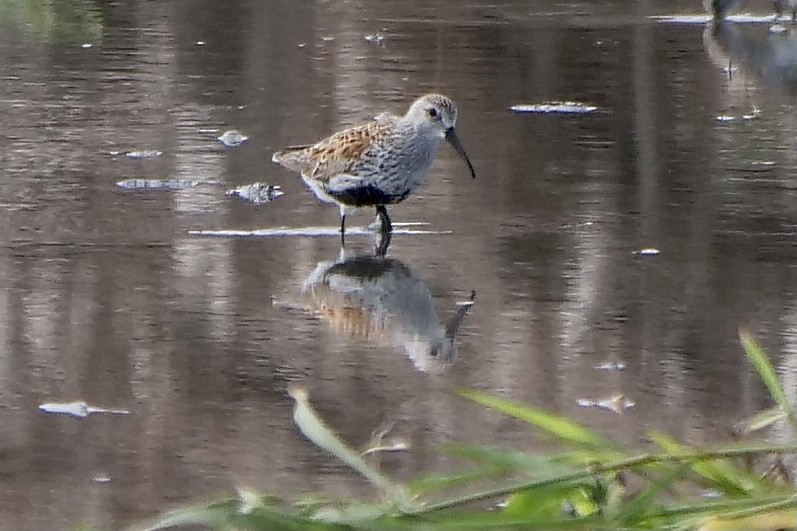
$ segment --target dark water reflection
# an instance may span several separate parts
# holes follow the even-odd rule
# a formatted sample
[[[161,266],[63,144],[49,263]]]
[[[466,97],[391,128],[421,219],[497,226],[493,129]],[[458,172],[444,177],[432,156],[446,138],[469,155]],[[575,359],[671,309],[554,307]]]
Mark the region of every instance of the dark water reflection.
[[[379,347],[392,346],[403,350],[420,372],[442,373],[457,358],[456,334],[474,299],[459,303],[448,323],[441,323],[430,292],[425,282],[400,260],[379,256],[344,256],[333,262],[322,261],[304,282],[302,291],[307,301],[307,308],[330,323],[331,327],[351,341],[365,339]]]
[[[0,22],[1,162],[0,353],[0,521],[5,529],[60,528],[80,522],[115,527],[177,503],[245,485],[290,495],[311,489],[335,496],[369,492],[363,482],[309,445],[293,428],[287,385],[302,381],[329,423],[357,445],[387,421],[413,450],[384,458],[385,471],[404,478],[457,465],[432,450],[447,441],[484,442],[536,448],[524,427],[455,399],[452,388],[473,386],[573,416],[632,444],[644,445],[643,435],[652,425],[694,443],[724,438],[731,423],[767,405],[766,396],[744,360],[735,335],[741,324],[761,335],[793,397],[797,375],[795,113],[789,72],[772,65],[793,63],[789,35],[774,43],[764,24],[708,30],[702,25],[657,23],[646,16],[699,9],[689,3],[619,2],[574,5],[575,15],[520,1],[496,7],[454,2],[292,3],[168,1],[104,3],[97,9],[104,31],[50,32],[23,23],[25,12]],[[433,235],[395,235],[386,259],[361,258],[373,249],[368,237],[353,237],[341,261],[336,237],[204,238],[189,231],[337,225],[337,209],[317,203],[300,181],[269,162],[274,148],[320,136],[386,109],[401,110],[416,95],[433,90],[449,94],[461,106],[459,130],[480,177],[472,181],[451,150],[443,150],[427,186],[391,212],[395,222],[426,222]],[[379,316],[379,337],[344,333],[314,305],[331,301]],[[597,113],[581,116],[512,114],[509,105],[569,99],[599,106]],[[450,334],[459,354],[441,370],[419,372],[405,345],[444,345]],[[93,415],[81,420],[41,413],[40,403],[78,401],[131,411],[130,415]],[[259,207],[224,196],[224,190],[258,181],[279,184],[286,195]],[[190,179],[213,184],[177,190],[121,190],[113,184],[126,179]],[[577,406],[578,398],[597,399],[622,393],[637,404],[622,414]],[[386,281],[413,286],[419,305],[415,314],[387,298]],[[446,328],[474,289],[478,298],[454,337]],[[233,149],[215,138],[233,128],[251,138]],[[126,151],[161,150],[155,159],[130,159]],[[384,47],[362,38],[384,28]],[[605,361],[624,364],[625,371],[597,371]],[[372,211],[354,216],[354,224],[370,223]],[[365,305],[364,286],[381,293]],[[635,255],[641,248],[657,248],[658,256]]]

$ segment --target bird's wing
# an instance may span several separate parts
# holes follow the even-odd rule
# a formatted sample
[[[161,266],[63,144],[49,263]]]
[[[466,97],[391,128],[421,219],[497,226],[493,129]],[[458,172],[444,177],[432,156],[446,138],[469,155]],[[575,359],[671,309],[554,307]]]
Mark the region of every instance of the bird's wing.
[[[336,176],[349,173],[352,167],[389,134],[393,125],[398,118],[392,115],[382,114],[376,120],[352,127],[334,134],[310,146],[295,146],[287,148],[274,154],[273,160],[289,169],[300,172],[306,177],[325,183]]]

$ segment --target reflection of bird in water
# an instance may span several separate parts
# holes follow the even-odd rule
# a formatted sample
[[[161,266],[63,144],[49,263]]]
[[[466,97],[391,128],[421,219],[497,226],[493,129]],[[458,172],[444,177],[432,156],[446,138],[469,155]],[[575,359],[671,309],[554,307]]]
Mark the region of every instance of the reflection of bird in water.
[[[473,292],[469,301],[458,303],[454,314],[446,325],[441,323],[427,285],[399,260],[381,257],[357,256],[333,262],[321,262],[303,284],[303,292],[310,302],[310,307],[332,325],[339,333],[355,338],[363,338],[376,344],[402,347],[419,371],[439,372],[456,358],[457,348],[455,341],[459,327],[473,302]]]
[[[393,229],[385,205],[401,202],[417,187],[425,182],[440,141],[445,138],[466,162],[473,178],[475,173],[464,148],[459,140],[455,130],[458,110],[454,102],[442,95],[428,94],[416,100],[403,117],[384,112],[373,121],[341,131],[312,145],[289,147],[272,155],[273,161],[291,170],[300,172],[305,182],[322,201],[339,204],[341,219],[340,234],[345,232],[345,219],[347,211],[353,207],[374,206],[381,221],[381,232],[389,232]]]
[[[704,8],[712,14],[715,21],[720,21],[725,18],[725,16],[739,4],[740,4],[742,0],[703,0]]]
[[[776,13],[778,18],[782,17],[785,11],[789,11],[793,22],[797,22],[797,0],[775,0],[774,4]]]
[[[775,35],[759,25],[720,24],[707,27],[703,36],[704,46],[711,61],[719,67],[731,70],[730,65],[739,71],[734,76],[737,81],[748,79],[758,84],[762,81],[771,86],[791,94],[797,93],[797,35],[791,33]],[[749,97],[745,91],[745,98]]]
[[[713,14],[714,20],[718,22],[725,18],[727,14],[741,4],[743,0],[704,0],[703,4],[705,9]],[[774,9],[777,18],[783,17],[784,12],[788,11],[792,17],[792,21],[797,22],[797,0],[774,0]]]

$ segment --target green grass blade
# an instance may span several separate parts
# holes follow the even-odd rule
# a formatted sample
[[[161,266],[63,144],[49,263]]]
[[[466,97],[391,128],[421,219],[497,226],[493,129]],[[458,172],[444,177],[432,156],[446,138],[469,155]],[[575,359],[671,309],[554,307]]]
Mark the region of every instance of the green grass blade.
[[[767,409],[737,423],[734,427],[734,432],[738,435],[747,435],[766,428],[782,420],[787,419],[787,413],[779,406]]]
[[[387,497],[404,509],[410,510],[415,504],[407,488],[400,484],[393,481],[379,471],[369,465],[358,452],[347,446],[323,421],[310,404],[305,389],[291,388],[288,393],[295,400],[294,421],[305,436],[316,445],[333,455],[359,473],[382,490]]]
[[[333,531],[351,529],[346,527],[332,524],[318,523],[306,520],[306,519],[284,514],[276,511],[261,510],[246,514],[233,514],[221,529],[228,529],[238,531]]]
[[[417,495],[421,495],[455,489],[465,486],[473,485],[485,480],[499,478],[506,476],[506,472],[494,468],[486,467],[464,472],[449,474],[436,474],[432,476],[422,477],[412,481],[408,484],[411,492]]]
[[[658,432],[652,432],[648,434],[651,440],[663,449],[666,453],[692,461],[690,467],[693,472],[708,481],[708,487],[718,489],[729,495],[746,495],[766,487],[757,478],[740,467],[736,467],[728,459],[709,459],[703,460],[695,458],[700,457],[700,453],[674,440],[665,434]],[[706,457],[710,456],[711,452],[706,452]]]
[[[571,531],[579,531],[583,530],[598,531],[605,530],[620,531],[618,527],[605,524],[600,517],[596,516],[573,518],[563,516],[556,518],[551,518],[543,516],[535,516],[527,517],[510,514],[503,511],[459,512],[436,516],[432,518],[415,519],[416,525],[408,529],[423,529],[428,531],[445,530],[468,531],[468,530],[479,531],[498,529],[552,531],[556,530]]]
[[[497,470],[508,472],[521,473],[534,477],[550,477],[574,472],[579,467],[571,465],[572,460],[568,454],[562,454],[549,456],[532,454],[508,449],[470,446],[466,445],[448,445],[443,450],[446,454],[456,457],[473,461],[481,465],[491,465]]]
[[[601,510],[595,494],[598,489],[598,483],[593,477],[588,480],[552,484],[517,492],[509,497],[504,512],[508,515],[526,518],[543,518],[556,519],[565,516],[568,512],[582,517],[596,514]]]
[[[462,390],[458,393],[465,398],[533,425],[555,436],[565,442],[590,449],[608,453],[607,458],[616,456],[617,446],[615,442],[573,421],[526,405],[473,390]]]
[[[186,507],[167,512],[147,523],[130,527],[127,531],[157,531],[182,526],[203,526],[218,529],[222,527],[229,521],[230,515],[236,513],[240,506],[240,499],[227,499],[222,501]]]
[[[755,341],[750,333],[745,331],[740,331],[739,336],[748,359],[754,367],[764,383],[772,397],[775,401],[786,414],[793,427],[797,430],[797,414],[788,399],[784,389],[776,372],[767,355],[757,342]]]
[[[784,496],[780,496],[767,496],[759,498],[725,498],[713,500],[700,499],[691,503],[678,505],[674,504],[660,510],[659,515],[667,519],[689,517],[698,517],[703,519],[708,515],[737,513],[744,510],[753,510],[761,507],[784,502]]]
[[[797,494],[784,500],[767,504],[761,504],[755,507],[735,512],[728,512],[712,516],[705,520],[698,531],[787,531],[797,529]]]
[[[661,478],[654,479],[652,484],[642,490],[620,507],[617,514],[616,519],[618,523],[630,525],[636,524],[647,517],[652,517],[658,510],[657,504],[659,495],[663,492],[671,488],[675,482],[684,477],[686,471],[690,468],[690,464],[684,464],[670,471]]]

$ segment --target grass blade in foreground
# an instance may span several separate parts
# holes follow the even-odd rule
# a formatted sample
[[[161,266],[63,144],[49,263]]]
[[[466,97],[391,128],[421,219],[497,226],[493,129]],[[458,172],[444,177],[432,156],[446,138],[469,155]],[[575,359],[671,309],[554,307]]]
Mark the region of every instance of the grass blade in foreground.
[[[698,531],[787,531],[797,529],[797,494],[789,499],[736,513],[727,513],[720,516],[713,516],[705,520]]]
[[[395,502],[400,508],[409,510],[414,506],[414,502],[408,491],[404,486],[394,482],[377,470],[373,468],[362,458],[360,454],[347,446],[323,421],[316,413],[309,403],[306,390],[293,386],[289,391],[290,396],[295,400],[294,420],[304,435],[315,444],[328,452],[358,472],[375,485],[380,488],[390,501]]]
[[[411,497],[409,490],[373,469],[327,427],[310,405],[304,390],[295,388],[290,393],[295,400],[294,419],[306,437],[365,476],[385,494],[391,504],[319,499],[291,505],[250,492],[239,491],[240,498],[190,507],[164,515],[142,530],[164,529],[171,526],[201,524],[221,530],[280,531],[465,531],[508,530],[571,531],[646,531],[657,528],[672,531],[793,531],[797,522],[797,497],[789,470],[778,476],[759,476],[738,462],[776,455],[797,454],[797,445],[735,444],[731,447],[709,450],[694,449],[656,432],[650,437],[663,450],[656,454],[629,455],[616,443],[575,422],[527,406],[474,391],[461,391],[463,397],[541,428],[570,447],[564,452],[544,457],[487,448],[451,447],[448,452],[479,464],[478,470],[426,479],[426,489],[465,487],[468,493],[424,505]],[[781,408],[794,414],[777,376],[760,348],[748,337],[744,347],[756,367]],[[707,488],[720,492],[722,497],[711,501],[697,496]],[[498,484],[473,492],[484,480],[504,475]],[[771,419],[774,412],[760,418]]]
[[[736,424],[733,429],[734,433],[738,435],[748,435],[754,432],[762,430],[780,421],[787,419],[787,414],[780,406],[776,406],[760,412],[747,419],[744,419]]]
[[[473,390],[462,390],[458,393],[465,398],[533,425],[550,433],[565,442],[592,449],[599,450],[607,455],[618,449],[614,442],[573,421],[529,406]]]
[[[228,499],[222,501],[190,507],[184,507],[161,515],[149,523],[128,528],[128,531],[155,531],[179,526],[198,525],[219,529],[229,520],[229,515],[235,513],[239,506],[239,501],[234,499]]]
[[[767,355],[757,342],[755,341],[750,333],[742,330],[738,333],[748,359],[756,370],[775,401],[785,413],[793,428],[797,429],[797,413],[795,413],[794,407],[790,404],[778,376]]]
[[[717,489],[727,495],[736,496],[753,493],[765,488],[765,484],[752,474],[733,464],[730,460],[716,458],[701,460],[694,458],[700,456],[701,451],[696,452],[692,449],[659,432],[649,432],[649,436],[652,441],[662,448],[664,452],[673,456],[679,456],[692,461],[690,470],[702,478],[707,488]]]

